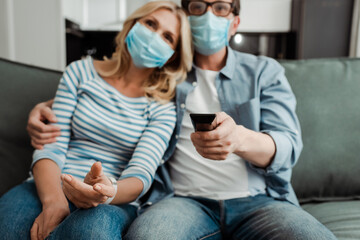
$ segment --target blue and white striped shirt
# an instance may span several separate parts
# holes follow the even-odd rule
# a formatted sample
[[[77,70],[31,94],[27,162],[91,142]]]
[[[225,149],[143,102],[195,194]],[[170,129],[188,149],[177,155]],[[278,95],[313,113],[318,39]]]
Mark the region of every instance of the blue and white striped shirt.
[[[87,57],[86,59],[71,63],[66,69],[60,81],[53,105],[53,110],[57,118],[58,122],[54,124],[61,128],[61,134],[56,143],[45,145],[43,150],[38,150],[34,152],[32,165],[41,159],[47,158],[56,162],[62,172],[83,179],[94,163],[100,160],[105,174],[120,179],[135,177],[141,180],[144,186],[140,197],[149,189],[158,166],[167,147],[176,122],[176,115],[174,103],[161,104],[155,101],[151,101],[145,97],[131,98],[123,95],[99,76],[94,67],[92,57]]]

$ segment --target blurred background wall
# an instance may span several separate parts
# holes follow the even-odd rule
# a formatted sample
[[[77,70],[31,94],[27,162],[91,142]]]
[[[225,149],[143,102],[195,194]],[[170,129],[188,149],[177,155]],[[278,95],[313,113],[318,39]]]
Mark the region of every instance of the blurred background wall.
[[[124,19],[148,0],[4,0],[0,0],[0,57],[12,60],[53,69],[62,70],[69,63],[86,55],[91,55],[97,58],[110,55],[114,49],[114,38],[121,29]],[[360,28],[359,19],[360,7],[359,0],[241,0],[241,22],[237,33],[230,41],[230,46],[237,50],[258,55],[264,55],[279,59],[298,59],[336,57],[360,57]],[[179,4],[181,0],[173,0]]]

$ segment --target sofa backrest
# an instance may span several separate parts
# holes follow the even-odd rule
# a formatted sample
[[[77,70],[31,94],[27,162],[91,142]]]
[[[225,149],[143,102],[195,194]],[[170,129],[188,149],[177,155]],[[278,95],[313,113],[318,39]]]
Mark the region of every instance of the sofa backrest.
[[[360,198],[360,78],[360,59],[318,59],[316,60],[285,61],[281,62],[285,69],[285,73],[297,98],[297,111],[302,129],[304,148],[298,163],[294,169],[292,181],[295,191],[301,202]],[[62,72],[60,72],[29,66],[0,59],[0,179],[0,196],[6,191],[27,178],[33,150],[30,144],[30,140],[25,129],[29,112],[37,103],[53,98]]]
[[[303,151],[293,172],[292,183],[300,202],[352,199],[360,198],[360,59],[315,59],[313,60],[283,61],[281,63],[285,69],[285,73],[297,98],[297,112],[302,129],[302,134],[304,145]]]
[[[0,172],[0,196],[8,189],[18,184],[28,177],[30,162],[31,164],[33,149],[30,144],[30,140],[27,134],[26,129],[27,118],[30,111],[37,103],[53,98],[59,81],[61,76],[60,72],[48,70],[12,62],[0,58]]]

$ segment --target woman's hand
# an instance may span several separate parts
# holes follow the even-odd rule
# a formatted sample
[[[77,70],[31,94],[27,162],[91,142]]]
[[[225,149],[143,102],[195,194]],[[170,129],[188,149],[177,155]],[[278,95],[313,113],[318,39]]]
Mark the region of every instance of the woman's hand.
[[[30,232],[31,238],[31,240],[42,240],[46,238],[63,220],[65,218],[70,214],[70,212],[67,200],[65,198],[65,202],[60,202],[58,201],[51,204],[47,204],[43,205],[43,209],[39,216],[36,218],[34,222]]]
[[[76,207],[81,208],[89,208],[98,206],[100,204],[104,203],[107,199],[112,197],[116,195],[115,189],[112,185],[109,179],[104,175],[102,169],[101,164],[102,163],[98,162],[93,164],[92,168],[86,176],[83,182],[68,174],[63,174],[61,178],[63,182],[63,190],[66,196]]]
[[[100,186],[104,185],[108,186],[112,186],[110,181],[107,176],[104,175],[102,168],[101,162],[97,162],[92,165],[91,169],[87,174],[84,179],[84,183],[88,184],[92,186],[96,186],[96,184],[100,185]]]
[[[30,112],[27,126],[27,130],[31,138],[31,143],[34,148],[38,149],[42,149],[45,144],[56,142],[56,137],[60,135],[60,127],[47,124],[47,122],[54,123],[57,121],[55,116],[51,109],[51,106],[54,100],[49,100],[49,101],[37,104],[31,112]]]

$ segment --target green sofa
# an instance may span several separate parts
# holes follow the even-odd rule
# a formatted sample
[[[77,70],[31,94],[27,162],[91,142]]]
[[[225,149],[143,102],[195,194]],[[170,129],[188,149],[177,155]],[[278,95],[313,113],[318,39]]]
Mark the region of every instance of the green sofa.
[[[340,239],[360,239],[360,92],[360,59],[314,59],[316,60],[282,61],[287,76],[297,98],[297,112],[301,123],[304,143],[304,148],[298,163],[294,169],[292,183],[303,208],[324,224]],[[12,187],[20,183],[27,178],[33,150],[25,128],[29,112],[36,103],[53,98],[61,75],[60,72],[29,66],[0,59],[0,188],[0,196]]]

